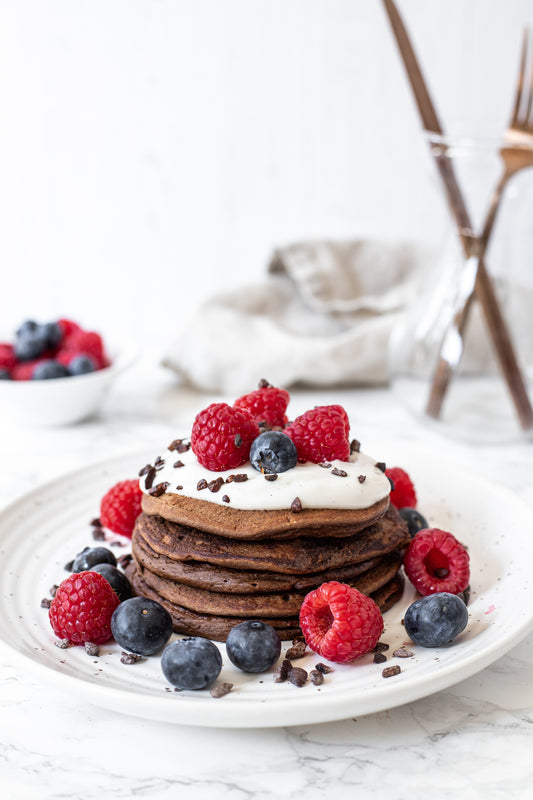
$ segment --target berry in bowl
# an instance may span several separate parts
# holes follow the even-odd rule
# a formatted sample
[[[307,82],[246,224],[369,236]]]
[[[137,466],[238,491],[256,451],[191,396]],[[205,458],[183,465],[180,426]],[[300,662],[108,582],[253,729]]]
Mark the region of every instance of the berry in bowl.
[[[68,318],[45,322],[27,320],[22,323],[11,341],[0,341],[0,413],[4,420],[31,425],[64,425],[81,421],[93,415],[98,409],[115,376],[131,362],[133,353],[105,342],[99,333],[84,328]]]

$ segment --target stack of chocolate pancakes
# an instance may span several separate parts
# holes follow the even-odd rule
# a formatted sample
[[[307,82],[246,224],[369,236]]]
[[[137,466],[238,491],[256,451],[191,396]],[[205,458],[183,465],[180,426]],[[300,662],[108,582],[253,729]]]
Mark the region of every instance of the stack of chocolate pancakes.
[[[247,619],[261,619],[276,628],[283,640],[300,635],[299,610],[305,595],[325,582],[335,580],[348,583],[373,598],[383,612],[392,606],[402,594],[402,579],[399,571],[409,538],[406,525],[389,502],[390,483],[383,473],[383,466],[361,453],[353,453],[349,462],[299,465],[274,479],[257,472],[248,463],[236,472],[211,473],[201,468],[187,444],[176,461],[173,444],[171,454],[142,469],[143,511],[137,520],[132,539],[132,560],[126,571],[136,594],[157,600],[171,613],[175,632],[224,641],[231,627]]]

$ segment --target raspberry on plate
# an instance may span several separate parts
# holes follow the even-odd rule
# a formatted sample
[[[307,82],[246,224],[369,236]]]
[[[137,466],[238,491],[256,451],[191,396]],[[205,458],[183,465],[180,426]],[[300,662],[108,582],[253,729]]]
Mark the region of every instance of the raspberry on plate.
[[[212,471],[221,471],[237,468],[248,460],[252,442],[260,433],[258,424],[248,410],[235,408],[223,402],[211,404],[197,415],[193,424],[191,436],[191,447],[201,465]]]
[[[456,594],[462,592],[468,587],[470,579],[469,554],[462,544],[450,533],[436,528],[432,528],[418,532],[409,545],[404,557],[404,566],[407,576],[421,595],[428,595],[441,592]]]
[[[112,638],[111,625],[111,618],[120,601],[108,582],[102,575],[89,571],[72,575],[64,580],[58,588],[49,608],[49,617],[52,628],[56,636],[61,639],[67,639],[74,644],[83,644],[87,642],[100,645]]]
[[[334,581],[321,584],[319,588],[309,593],[303,601],[300,612],[300,626],[308,646],[321,656],[337,663],[345,663],[355,659],[372,649],[378,641],[383,631],[383,618],[377,605],[372,599],[346,584]]]
[[[283,428],[288,422],[286,411],[290,399],[288,391],[272,386],[266,381],[261,381],[258,389],[240,397],[235,401],[234,406],[249,411],[250,413],[258,423],[266,422],[270,425]]]
[[[406,471],[398,467],[392,467],[385,470],[386,476],[391,480],[394,485],[390,495],[390,501],[398,510],[405,507],[416,508],[417,502],[417,498],[414,485],[410,477]]]
[[[102,337],[96,332],[79,329],[73,331],[65,337],[60,349],[61,357],[59,360],[63,363],[69,353],[72,357],[82,355],[88,356],[94,360],[100,369],[110,364],[106,354]]]
[[[131,538],[136,519],[141,511],[142,492],[139,486],[138,480],[127,480],[116,483],[102,498],[100,506],[100,519],[102,526],[118,534]]]
[[[345,410],[341,406],[335,405],[328,406],[318,406],[297,417],[292,423],[285,428],[284,433],[290,437],[296,446],[299,460],[317,463],[334,460],[348,461],[350,457],[349,426]]]

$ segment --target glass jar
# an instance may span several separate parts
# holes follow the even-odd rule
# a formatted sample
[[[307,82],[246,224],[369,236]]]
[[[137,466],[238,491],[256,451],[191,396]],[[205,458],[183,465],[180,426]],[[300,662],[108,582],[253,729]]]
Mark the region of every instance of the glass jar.
[[[424,422],[446,435],[476,442],[507,442],[519,438],[533,438],[533,427],[525,428],[520,421],[507,383],[496,357],[492,339],[480,304],[475,295],[467,311],[467,321],[461,338],[453,334],[453,323],[457,313],[471,292],[475,279],[477,258],[465,256],[464,231],[462,241],[456,224],[450,215],[450,229],[441,252],[424,277],[418,294],[391,337],[389,356],[389,372],[392,388],[398,398]],[[530,401],[533,406],[533,168],[527,168],[516,174],[506,185],[485,255],[485,264],[510,336]],[[503,171],[503,162],[500,155],[501,141],[494,139],[481,140],[462,136],[444,137],[431,134],[429,144],[437,158],[449,159],[466,203],[473,230],[477,236],[482,230],[493,192]],[[444,349],[453,358],[458,356],[458,366],[454,368],[438,409],[430,402],[438,361]]]

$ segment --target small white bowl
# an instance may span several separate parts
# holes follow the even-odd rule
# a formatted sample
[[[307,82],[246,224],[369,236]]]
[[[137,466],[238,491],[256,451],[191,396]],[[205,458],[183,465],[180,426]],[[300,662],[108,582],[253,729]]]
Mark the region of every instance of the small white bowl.
[[[73,424],[93,416],[98,410],[115,377],[134,362],[136,354],[132,347],[120,345],[116,346],[106,341],[106,347],[111,362],[109,366],[100,370],[82,375],[55,379],[19,381],[9,380],[0,380],[0,418],[5,422],[28,426],[57,426]]]

